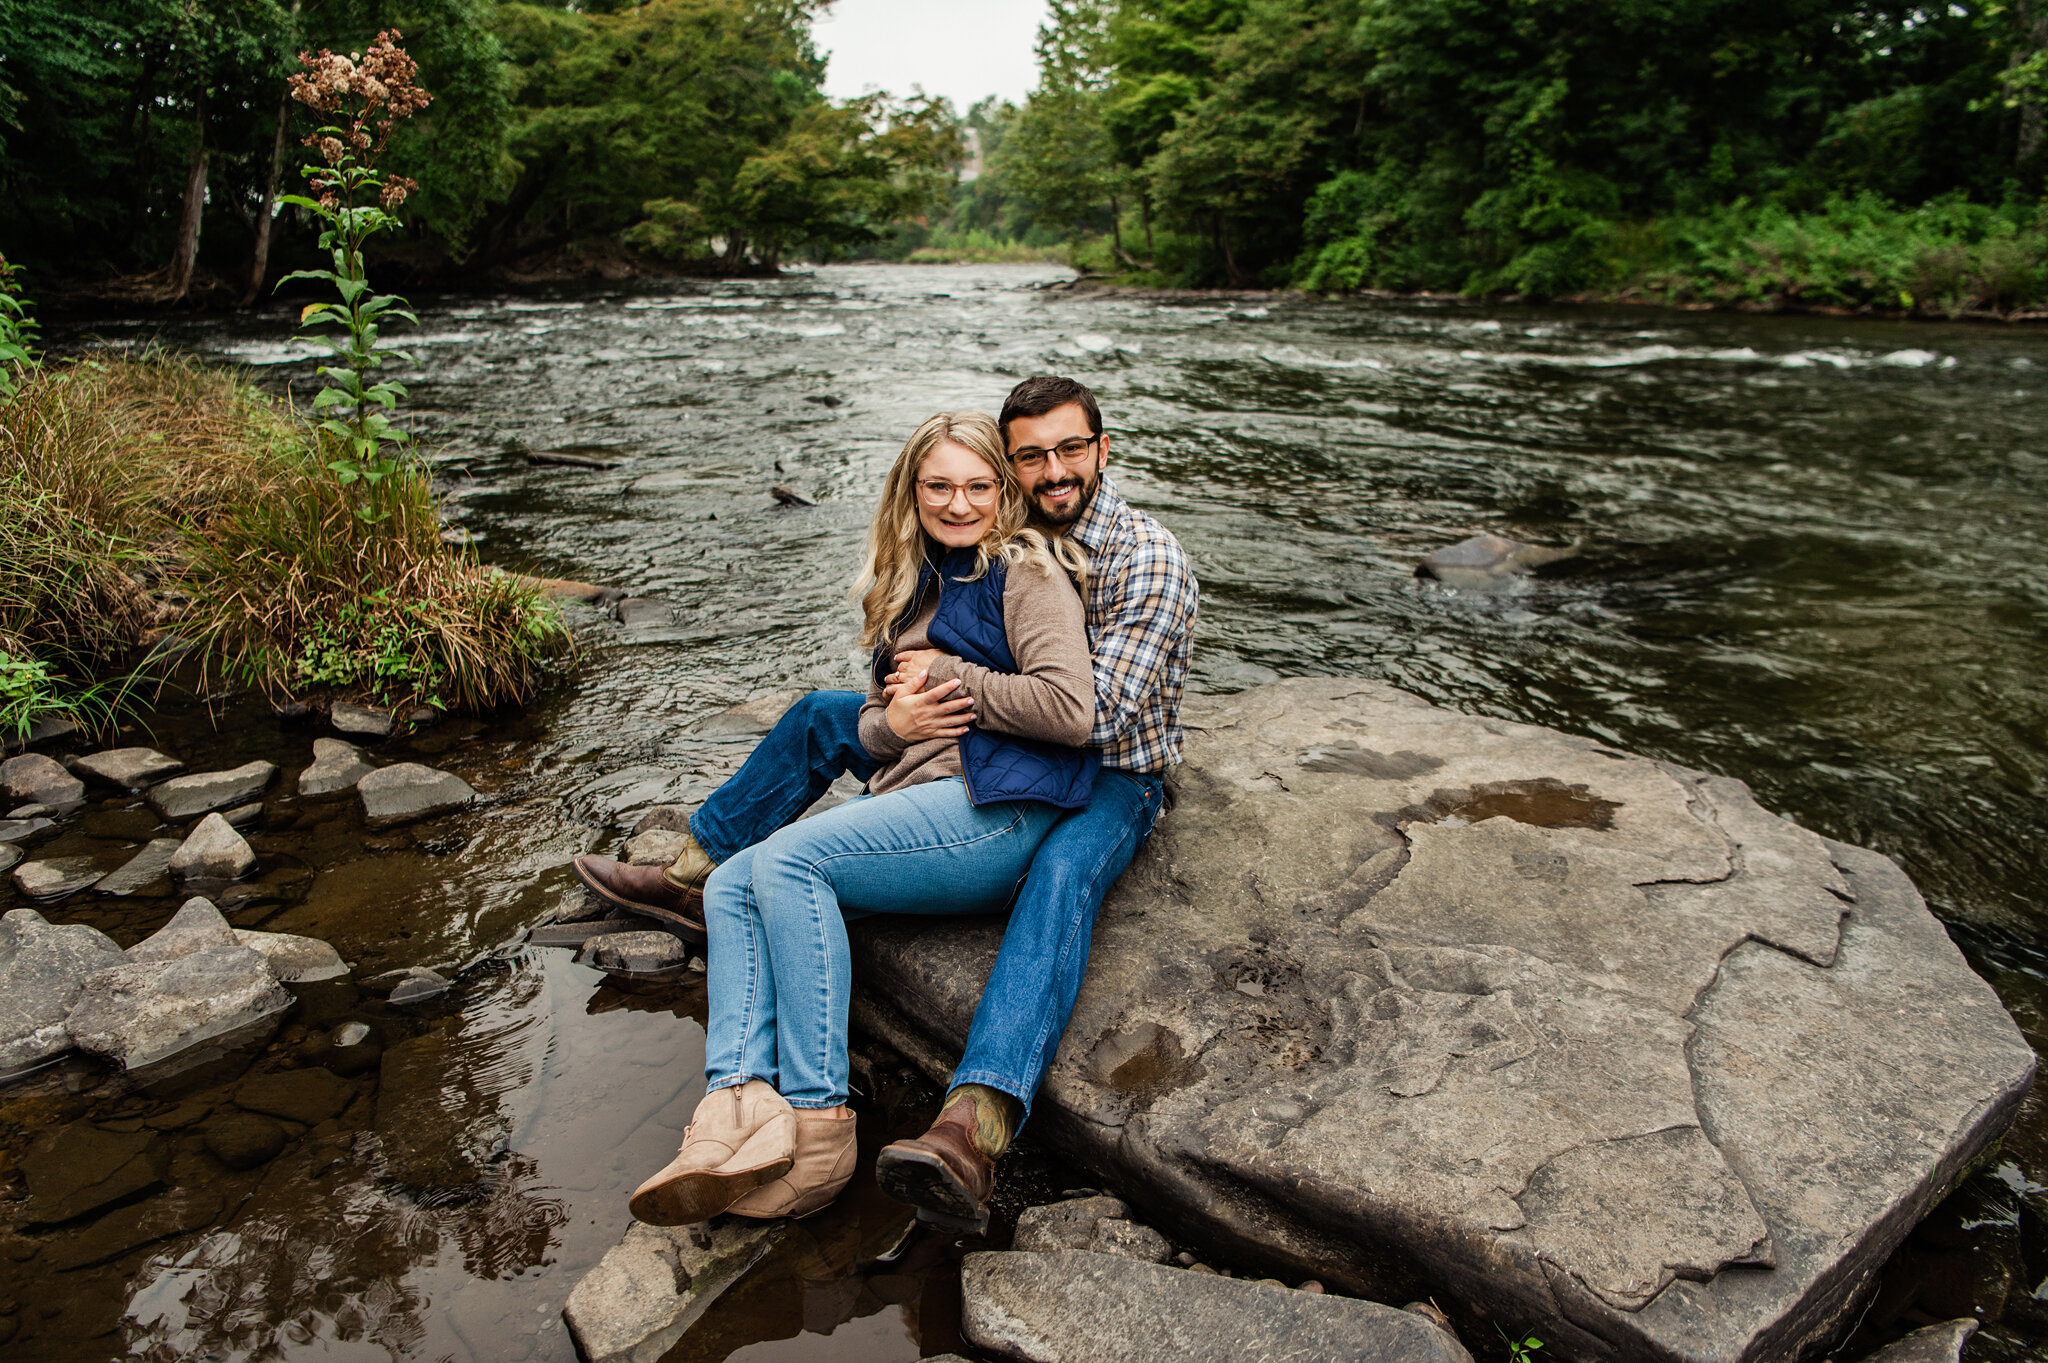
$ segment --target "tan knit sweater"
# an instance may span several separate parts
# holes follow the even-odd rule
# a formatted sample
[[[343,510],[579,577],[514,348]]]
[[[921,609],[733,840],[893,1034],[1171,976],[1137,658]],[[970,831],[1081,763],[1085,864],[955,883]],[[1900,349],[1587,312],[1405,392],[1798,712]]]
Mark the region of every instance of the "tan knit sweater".
[[[1028,561],[1008,568],[1003,600],[1006,639],[1020,671],[1007,674],[948,657],[932,667],[928,689],[956,677],[963,685],[947,698],[971,695],[978,727],[1055,744],[1078,746],[1086,742],[1093,723],[1094,693],[1083,606],[1074,586],[1063,571],[1045,572]],[[935,738],[907,745],[889,726],[880,685],[871,679],[868,697],[860,713],[859,736],[868,753],[884,764],[868,783],[874,795],[963,774],[957,738]],[[938,606],[939,591],[928,591],[891,653],[932,647],[927,631]]]

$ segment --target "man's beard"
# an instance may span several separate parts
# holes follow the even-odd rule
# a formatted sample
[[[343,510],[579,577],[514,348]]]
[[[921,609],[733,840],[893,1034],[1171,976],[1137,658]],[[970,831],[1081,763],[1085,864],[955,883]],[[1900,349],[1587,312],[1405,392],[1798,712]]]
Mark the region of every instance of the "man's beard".
[[[1078,522],[1086,513],[1100,487],[1099,471],[1092,480],[1075,475],[1040,482],[1032,489],[1030,519],[1039,524],[1063,529]],[[1055,512],[1049,512],[1039,499],[1042,493],[1063,487],[1073,487],[1079,490],[1069,505]]]

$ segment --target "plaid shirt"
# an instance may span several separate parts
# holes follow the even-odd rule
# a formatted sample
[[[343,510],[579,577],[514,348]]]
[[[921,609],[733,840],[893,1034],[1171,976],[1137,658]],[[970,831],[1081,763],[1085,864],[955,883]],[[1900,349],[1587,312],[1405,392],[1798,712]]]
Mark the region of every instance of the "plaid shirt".
[[[1198,586],[1186,555],[1170,531],[1123,500],[1105,476],[1088,510],[1068,533],[1089,555],[1085,608],[1096,695],[1095,723],[1088,744],[1100,748],[1105,767],[1137,772],[1161,772],[1180,761],[1183,737],[1179,718],[1198,606]]]

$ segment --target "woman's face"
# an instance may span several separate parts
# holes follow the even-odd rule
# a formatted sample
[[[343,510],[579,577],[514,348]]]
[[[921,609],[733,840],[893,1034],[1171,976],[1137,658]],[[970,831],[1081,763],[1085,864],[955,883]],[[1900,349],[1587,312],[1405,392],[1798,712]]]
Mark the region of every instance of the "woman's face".
[[[915,477],[919,519],[926,534],[948,548],[972,547],[982,539],[999,515],[1002,487],[999,475],[984,459],[959,444],[944,440],[925,457]]]

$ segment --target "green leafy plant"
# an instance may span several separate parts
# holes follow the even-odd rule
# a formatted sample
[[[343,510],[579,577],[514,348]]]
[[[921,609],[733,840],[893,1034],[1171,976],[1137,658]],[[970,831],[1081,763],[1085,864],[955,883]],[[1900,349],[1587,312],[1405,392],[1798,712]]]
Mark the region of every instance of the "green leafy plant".
[[[31,344],[38,325],[28,314],[29,300],[21,297],[17,278],[19,268],[0,254],[0,401],[11,400],[19,390],[17,370],[30,368],[39,364],[39,356]]]
[[[39,720],[65,719],[84,731],[97,734],[112,733],[119,720],[131,711],[130,697],[140,674],[72,688],[45,661],[0,650],[0,736],[24,740]]]
[[[1500,1334],[1512,1363],[1535,1363],[1536,1354],[1545,1347],[1544,1343],[1531,1332],[1525,1333],[1518,1337],[1511,1336],[1496,1323],[1496,1331]]]
[[[381,331],[392,319],[419,322],[402,297],[374,293],[366,275],[363,248],[370,237],[400,225],[394,211],[418,185],[411,178],[381,173],[376,164],[398,122],[427,106],[432,97],[415,83],[416,63],[397,43],[401,33],[383,31],[365,53],[342,56],[327,50],[300,58],[305,70],[290,77],[291,96],[333,120],[302,141],[323,158],[301,168],[318,196],[288,195],[282,201],[315,213],[326,224],[318,244],[332,257],[333,269],[294,271],[279,282],[306,277],[333,283],[341,301],[316,303],[302,310],[301,327],[336,327],[340,334],[323,337],[335,360],[317,371],[328,382],[313,399],[320,434],[337,456],[326,464],[346,487],[361,483],[368,496],[355,502],[355,513],[366,522],[382,520],[390,513],[379,505],[378,488],[396,473],[410,443],[391,418],[407,389],[393,379],[377,379],[376,372],[394,359],[412,363],[410,354],[381,343]]]

